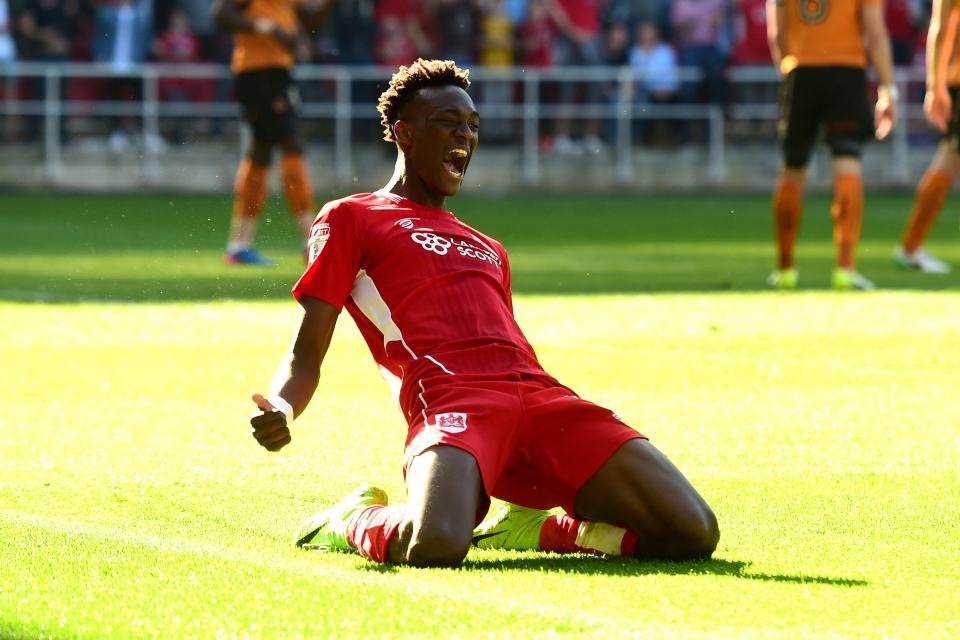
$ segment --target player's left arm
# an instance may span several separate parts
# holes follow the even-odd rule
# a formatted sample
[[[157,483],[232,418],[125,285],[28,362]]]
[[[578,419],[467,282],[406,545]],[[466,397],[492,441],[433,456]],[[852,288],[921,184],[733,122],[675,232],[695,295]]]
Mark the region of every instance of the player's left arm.
[[[893,130],[896,120],[896,105],[898,94],[895,82],[890,41],[885,22],[882,2],[864,3],[861,11],[867,51],[871,62],[879,78],[878,95],[875,112],[876,138],[883,139]]]
[[[315,31],[321,28],[326,21],[336,4],[335,0],[304,0],[297,5],[297,14],[300,21],[307,30],[311,31]]]
[[[301,321],[290,347],[282,359],[275,374],[268,398],[257,392],[252,398],[260,410],[250,419],[254,436],[261,445],[271,451],[277,451],[291,441],[289,427],[294,417],[299,415],[306,409],[319,383],[321,365],[330,344],[340,309],[325,301],[304,294],[299,300],[303,310]]]
[[[779,69],[784,55],[786,55],[786,9],[784,4],[784,0],[767,0],[766,10],[767,24],[767,33],[768,45],[775,68]]]

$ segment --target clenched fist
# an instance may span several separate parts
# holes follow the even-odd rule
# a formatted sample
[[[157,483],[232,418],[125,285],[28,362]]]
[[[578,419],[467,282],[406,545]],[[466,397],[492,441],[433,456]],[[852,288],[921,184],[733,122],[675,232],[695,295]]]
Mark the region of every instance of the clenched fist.
[[[260,409],[251,416],[250,423],[253,429],[253,435],[259,444],[270,451],[278,451],[292,441],[287,417],[284,411],[278,408],[261,394],[254,393],[252,399]]]

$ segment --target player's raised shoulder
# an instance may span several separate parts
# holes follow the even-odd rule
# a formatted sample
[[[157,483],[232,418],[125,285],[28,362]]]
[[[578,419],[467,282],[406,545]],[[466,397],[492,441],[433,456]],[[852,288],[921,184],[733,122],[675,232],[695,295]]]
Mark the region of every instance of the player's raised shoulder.
[[[372,194],[366,193],[347,195],[346,196],[326,202],[321,208],[316,218],[316,221],[328,221],[330,217],[341,219],[347,217],[353,217],[360,211],[369,206],[368,199]]]

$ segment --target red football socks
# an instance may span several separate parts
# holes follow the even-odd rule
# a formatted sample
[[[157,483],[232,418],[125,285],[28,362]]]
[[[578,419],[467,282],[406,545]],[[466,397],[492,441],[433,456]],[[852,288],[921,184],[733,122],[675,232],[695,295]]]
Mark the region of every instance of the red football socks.
[[[361,555],[376,562],[383,563],[389,562],[389,542],[398,528],[404,516],[404,509],[402,505],[392,506],[374,505],[361,510],[351,517],[347,527],[347,539],[357,550]]]

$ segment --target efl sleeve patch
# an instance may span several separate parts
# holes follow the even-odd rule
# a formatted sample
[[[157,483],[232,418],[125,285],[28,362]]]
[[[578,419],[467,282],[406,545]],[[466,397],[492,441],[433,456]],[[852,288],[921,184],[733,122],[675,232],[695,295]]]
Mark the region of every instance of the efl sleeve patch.
[[[322,252],[330,236],[330,223],[317,223],[312,228],[310,237],[308,241],[308,260],[311,265]]]

